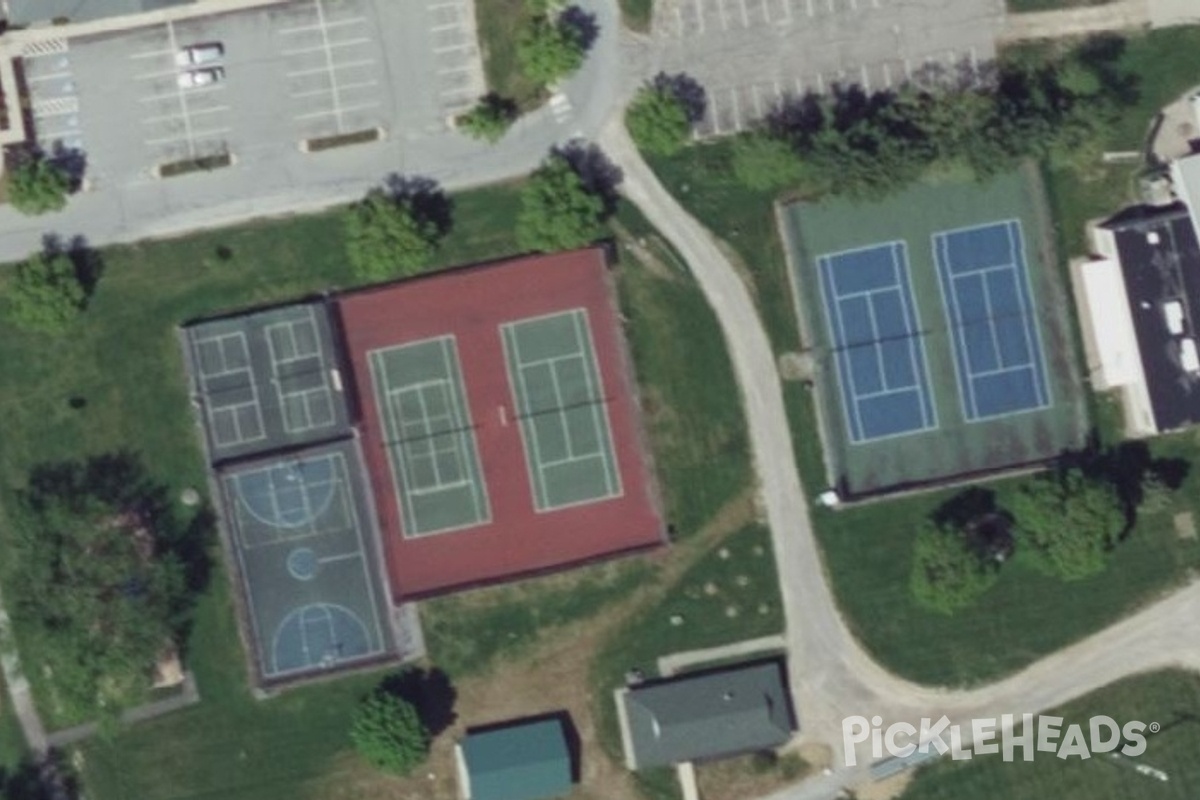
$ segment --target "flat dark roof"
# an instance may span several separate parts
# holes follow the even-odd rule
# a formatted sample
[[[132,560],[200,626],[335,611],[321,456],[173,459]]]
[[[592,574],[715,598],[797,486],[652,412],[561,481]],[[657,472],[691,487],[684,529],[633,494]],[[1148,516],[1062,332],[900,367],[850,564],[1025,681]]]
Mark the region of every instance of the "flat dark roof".
[[[75,23],[146,12],[191,3],[195,0],[8,0],[10,24],[21,26],[50,21],[61,17]]]
[[[1181,204],[1161,209],[1137,208],[1105,224],[1115,235],[1120,262],[1151,404],[1157,428],[1162,432],[1200,423],[1200,373],[1187,373],[1181,362],[1181,348],[1184,338],[1200,338],[1200,244],[1186,208]],[[1183,310],[1183,332],[1174,335],[1168,328],[1164,305],[1173,301],[1179,302]]]

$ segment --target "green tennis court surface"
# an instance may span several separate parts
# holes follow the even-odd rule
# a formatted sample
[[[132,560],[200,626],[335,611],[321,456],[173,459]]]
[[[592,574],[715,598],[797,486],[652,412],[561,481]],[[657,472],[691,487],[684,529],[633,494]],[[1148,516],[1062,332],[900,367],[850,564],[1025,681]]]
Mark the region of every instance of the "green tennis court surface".
[[[879,203],[861,204],[838,200],[815,205],[797,203],[781,208],[780,218],[803,343],[812,358],[819,421],[829,483],[849,496],[1042,461],[1083,445],[1088,425],[1085,398],[1066,309],[1068,299],[1054,252],[1052,230],[1035,173],[1005,175],[984,184],[949,181],[921,184]]]
[[[420,536],[473,526],[490,521],[489,503],[464,388],[455,338],[447,336],[372,351],[368,354],[373,388],[406,536]]]
[[[225,515],[239,564],[259,671],[267,681],[373,658],[388,652],[389,646],[384,627],[383,594],[376,577],[377,568],[370,538],[372,534],[362,495],[362,476],[353,442],[308,450],[301,456],[229,467],[220,476]]]
[[[622,491],[613,449],[612,436],[586,310],[577,309],[502,325],[506,361],[537,510],[544,511],[620,495]]]

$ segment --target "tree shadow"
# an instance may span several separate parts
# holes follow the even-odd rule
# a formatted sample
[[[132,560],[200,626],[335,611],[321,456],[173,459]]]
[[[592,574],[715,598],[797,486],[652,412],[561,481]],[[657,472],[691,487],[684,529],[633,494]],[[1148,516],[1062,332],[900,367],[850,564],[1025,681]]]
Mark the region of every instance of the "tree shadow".
[[[0,768],[0,796],[5,800],[76,800],[81,797],[77,781],[71,773],[60,751],[52,751],[49,755],[39,762],[27,757],[20,762],[15,769],[7,770]]]
[[[664,72],[659,72],[652,81],[652,86],[659,91],[668,92],[678,100],[682,106],[690,123],[695,124],[703,120],[707,109],[707,94],[703,86],[695,79],[685,73],[668,74]]]
[[[95,292],[105,268],[104,256],[101,251],[90,246],[85,236],[77,235],[65,241],[57,233],[47,233],[42,238],[43,252],[50,257],[65,256],[73,265],[76,278],[85,292],[84,309],[87,306]]]
[[[68,147],[60,141],[55,141],[49,152],[43,155],[46,161],[57,167],[67,175],[71,193],[78,192],[82,187],[83,181],[87,168],[87,156],[83,149]]]
[[[993,490],[980,487],[970,487],[955,495],[938,507],[931,516],[935,524],[961,533],[973,551],[982,559],[999,563],[1008,559],[1016,548],[1012,516],[997,504],[996,494]]]
[[[1090,478],[1108,481],[1113,485],[1124,508],[1127,520],[1126,535],[1136,522],[1138,510],[1147,499],[1146,488],[1149,483],[1157,483],[1167,490],[1175,491],[1181,488],[1191,470],[1191,461],[1178,457],[1156,458],[1145,441],[1124,441],[1114,447],[1102,447],[1097,436],[1094,431],[1082,449],[1064,452],[1059,461],[1063,469],[1077,468]]]
[[[453,201],[436,180],[422,176],[406,176],[393,172],[384,179],[384,188],[389,197],[397,203],[408,206],[418,221],[433,224],[440,238],[449,234],[453,226]]]
[[[479,105],[498,118],[511,121],[516,119],[519,115],[519,107],[515,100],[501,95],[495,91],[491,91],[480,98]]]
[[[1141,99],[1140,79],[1136,73],[1122,69],[1121,62],[1128,48],[1128,40],[1124,36],[1114,33],[1101,33],[1089,37],[1077,50],[1078,62],[1095,74],[1104,94],[1121,106],[1127,107],[1136,105]]]
[[[555,147],[551,153],[564,159],[579,177],[586,190],[600,197],[604,204],[605,215],[610,216],[615,213],[619,202],[619,195],[617,188],[623,179],[623,172],[596,144],[577,139],[566,144]]]
[[[454,709],[457,693],[447,673],[437,667],[426,669],[413,667],[386,676],[379,685],[378,690],[403,699],[412,704],[432,737],[436,737],[455,723],[457,715]]]
[[[570,5],[560,13],[558,20],[559,25],[568,29],[572,32],[584,51],[591,50],[598,38],[601,31],[595,14],[585,11],[577,5]]]

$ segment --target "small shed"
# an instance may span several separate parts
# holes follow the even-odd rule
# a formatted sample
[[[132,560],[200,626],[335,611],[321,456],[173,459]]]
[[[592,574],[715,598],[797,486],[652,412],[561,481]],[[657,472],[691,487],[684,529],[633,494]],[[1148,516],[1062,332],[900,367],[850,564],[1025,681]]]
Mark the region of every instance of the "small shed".
[[[570,793],[573,781],[572,759],[561,717],[493,726],[469,732],[455,747],[461,796],[466,800],[545,800],[562,797]]]

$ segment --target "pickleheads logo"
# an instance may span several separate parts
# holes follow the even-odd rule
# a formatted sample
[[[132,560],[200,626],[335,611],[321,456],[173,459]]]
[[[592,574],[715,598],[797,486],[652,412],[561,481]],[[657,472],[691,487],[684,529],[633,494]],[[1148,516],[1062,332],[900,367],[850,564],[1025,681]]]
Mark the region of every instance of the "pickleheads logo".
[[[884,729],[882,718],[855,716],[844,718],[842,725],[846,767],[857,766],[855,746],[870,740],[874,760],[889,756],[906,758],[918,753],[950,754],[954,760],[968,760],[977,755],[1003,755],[1004,761],[1012,761],[1019,749],[1024,761],[1033,761],[1036,752],[1050,753],[1061,759],[1088,759],[1094,754],[1118,752],[1125,757],[1141,756],[1146,750],[1146,733],[1158,733],[1159,724],[1130,721],[1121,726],[1113,718],[1101,715],[1090,718],[1085,725],[1074,724],[1064,727],[1064,717],[1024,715],[1019,718],[1006,713],[1000,718],[971,719],[964,737],[964,725],[954,724],[944,715],[939,720],[922,719],[919,729],[908,722],[897,722]]]

